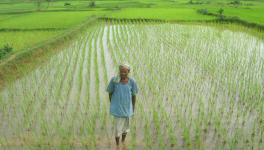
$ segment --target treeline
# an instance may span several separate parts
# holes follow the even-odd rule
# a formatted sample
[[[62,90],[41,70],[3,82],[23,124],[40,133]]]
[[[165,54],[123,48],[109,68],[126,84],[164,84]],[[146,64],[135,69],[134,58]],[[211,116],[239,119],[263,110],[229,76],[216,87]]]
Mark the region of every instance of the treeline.
[[[241,19],[237,16],[225,16],[224,14],[224,10],[225,9],[221,8],[216,12],[218,13],[214,13],[210,12],[206,9],[200,9],[196,11],[200,14],[206,15],[213,16],[217,18],[216,21],[217,22],[219,23],[224,22],[237,23],[243,25],[247,27],[255,28],[259,30],[264,31],[264,25],[262,24],[255,23],[246,21],[246,20]]]

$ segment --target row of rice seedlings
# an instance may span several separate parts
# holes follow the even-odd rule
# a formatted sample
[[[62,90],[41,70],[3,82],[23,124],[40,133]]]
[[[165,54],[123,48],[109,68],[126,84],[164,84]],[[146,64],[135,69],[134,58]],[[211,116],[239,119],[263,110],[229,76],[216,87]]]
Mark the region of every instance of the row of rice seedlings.
[[[73,133],[73,131],[68,129],[72,127],[71,126],[70,122],[68,122],[71,116],[72,105],[70,101],[71,101],[74,94],[73,90],[76,89],[76,85],[78,74],[78,67],[80,62],[78,61],[79,59],[78,58],[80,55],[76,49],[76,47],[80,49],[81,48],[84,46],[80,44],[83,42],[79,41],[76,44],[71,50],[75,51],[76,57],[73,59],[75,60],[73,64],[70,76],[68,76],[67,82],[68,88],[66,88],[65,98],[61,98],[62,102],[59,108],[59,115],[56,122],[57,124],[58,129],[57,130],[59,136],[58,139],[59,143],[66,142],[67,142],[66,146],[70,147],[72,145],[71,141]],[[80,40],[84,38],[82,36]]]
[[[25,100],[21,99],[22,100],[17,102],[21,102],[21,105],[18,105],[18,109],[25,107],[27,111],[32,111],[34,110],[35,113],[31,112],[32,115],[31,115],[27,112],[24,113],[23,117],[18,117],[21,118],[28,119],[28,122],[26,123],[28,127],[22,128],[24,127],[16,128],[19,129],[27,129],[27,131],[35,130],[30,128],[33,126],[33,122],[35,122],[34,125],[35,129],[37,126],[38,122],[35,121],[36,117],[36,113],[37,110],[40,106],[42,100],[44,100],[44,98],[39,97],[42,95],[43,97],[43,88],[42,91],[37,92],[29,89],[41,89],[37,86],[43,85],[43,83],[31,82],[34,81],[38,81],[36,80],[32,80],[33,79],[30,75],[26,77],[26,80],[24,79],[21,80],[26,82],[25,83],[21,83],[23,85],[27,85],[32,86],[27,88],[25,87],[20,89],[16,89],[16,91],[20,91],[22,90],[26,91],[22,93],[25,95],[25,96],[19,95],[23,97],[20,98],[31,98],[33,99],[31,101],[35,103],[33,108],[30,110],[26,107],[23,106],[27,106],[27,103],[23,103],[24,101]],[[52,72],[49,71],[53,71],[53,73],[58,73],[57,74],[61,71],[58,70],[55,72],[55,69],[50,69],[47,71],[43,70],[43,66],[41,71],[44,72],[43,76],[39,79],[42,79],[47,76]],[[30,95],[30,94],[34,95],[34,97],[29,97],[26,95]],[[57,66],[61,64],[61,62],[60,62],[56,64]],[[54,66],[51,62],[48,66],[48,67],[52,65]],[[43,80],[38,80],[39,82],[43,82]],[[54,59],[53,59],[54,60],[50,62],[58,61]],[[40,101],[35,100],[37,99],[38,97]],[[19,85],[20,83],[16,83],[16,85]],[[33,72],[33,75],[37,73]],[[47,83],[47,85],[52,85],[48,83]],[[13,122],[17,119],[12,118],[14,119]],[[35,116],[35,117],[29,117],[31,116]],[[19,132],[18,132],[15,134],[19,134]],[[27,78],[30,79],[30,80],[27,80]],[[32,105],[31,102],[29,105]],[[8,92],[12,92],[11,90]]]
[[[58,79],[60,79],[65,75],[63,74],[67,64],[66,62],[62,63],[64,64],[57,67],[55,66],[56,62],[54,62],[54,64],[49,68],[46,69],[51,70],[52,67],[56,67],[53,69],[60,70],[60,74],[59,76],[55,76],[51,74],[50,74],[45,78],[49,79],[49,81],[51,84],[46,87],[50,90],[45,94],[43,95],[43,99],[40,106],[42,111],[40,113],[37,119],[38,119],[38,125],[39,123],[38,129],[40,133],[41,134],[42,134],[41,138],[42,144],[45,144],[46,140],[48,140],[50,136],[54,135],[55,130],[53,127],[53,126],[55,123],[53,119],[48,117],[51,114],[55,117],[57,113],[52,113],[54,106],[55,106],[59,103],[56,103],[54,100],[59,91],[60,83],[61,85],[61,80]],[[71,59],[61,59],[65,56],[60,57],[56,57],[56,55],[54,59],[65,61],[65,60],[69,61]],[[67,57],[65,58],[69,58],[71,57]],[[64,65],[65,67],[64,69],[63,67]],[[61,68],[62,67],[62,69],[58,69]],[[49,92],[52,91],[54,92]]]
[[[118,30],[117,32],[116,26],[110,26],[110,33],[114,33],[112,35],[113,37],[112,38],[114,42],[113,45],[114,43],[115,49],[114,47],[115,51],[113,52],[117,53],[118,58],[124,58],[125,55],[123,54],[121,56],[122,51],[124,53],[123,50],[120,45],[116,45],[119,44],[116,42],[121,40],[120,39],[119,40],[117,36],[118,34]],[[132,145],[131,148],[134,149],[135,149],[135,146],[136,142],[134,137],[133,139],[134,136],[135,137],[135,134],[132,133],[132,138],[131,143],[132,141]],[[131,127],[134,128],[134,127],[136,126]],[[110,44],[112,45],[111,42]],[[114,55],[116,55],[115,53]],[[110,35],[111,37],[111,34]],[[120,63],[120,60],[119,61]]]
[[[125,57],[129,62],[132,58],[129,53],[129,51],[131,51],[130,47],[126,47],[129,46],[125,44],[127,44],[127,40],[126,38],[122,39],[124,36],[125,38],[124,32],[126,32],[126,30],[124,30],[123,26],[118,25],[117,27],[117,31],[116,38],[118,41],[123,41],[125,42],[121,42],[119,45],[120,50],[122,50],[122,52]],[[131,132],[131,144],[130,148],[132,149],[136,149],[137,147],[136,148],[137,143],[136,138],[137,134],[136,133],[138,124],[135,124],[138,122],[135,120],[139,118],[137,117],[135,117],[135,119],[131,120],[135,123],[132,123],[132,127],[131,127],[133,132]],[[133,72],[129,73],[133,76]],[[140,111],[139,107],[138,109],[137,107],[137,111]]]
[[[109,35],[110,31],[107,23],[104,23],[104,31],[102,39],[102,47],[104,55],[104,59],[105,59],[103,63],[107,66],[104,71],[108,73],[105,73],[105,75],[107,75],[105,82],[104,91],[106,90],[106,86],[107,86],[109,82],[111,77],[113,76],[115,71],[117,67],[115,65],[113,60],[113,56],[111,54],[112,49],[110,48],[109,39]],[[110,105],[109,101],[108,94],[109,93],[105,92],[104,106],[103,110],[103,118],[102,127],[103,131],[106,135],[106,141],[113,141],[113,136],[112,123],[111,125],[112,118],[110,117],[110,113],[109,109]],[[108,146],[111,147],[111,145],[112,144],[108,143]]]
[[[63,124],[66,131],[65,132],[65,137],[67,137],[66,141],[67,140],[71,140],[69,139],[72,138],[72,130],[70,130],[72,122],[70,121],[71,119],[72,111],[74,107],[75,105],[76,107],[75,98],[75,97],[79,95],[78,86],[78,81],[80,66],[81,61],[82,53],[79,52],[79,50],[83,50],[84,46],[82,39],[81,39],[78,44],[77,47],[73,47],[78,49],[73,49],[78,53],[77,60],[74,65],[74,68],[70,83],[70,87],[67,96],[66,101],[64,104],[64,108],[63,112],[62,112],[64,116],[61,121],[62,125]]]
[[[102,23],[101,28],[103,28],[103,30],[100,37],[100,44],[101,54],[100,59],[101,57],[101,63],[103,66],[102,65],[103,70],[104,84],[102,85],[107,85],[108,83],[108,76],[106,60],[104,45],[104,36],[105,32],[108,32],[104,30],[108,29],[104,27],[106,26],[104,25],[106,24]]]
[[[99,107],[100,109],[100,99],[99,86],[100,82],[99,81],[99,74],[98,67],[98,63],[97,58],[98,60],[97,49],[97,41],[100,28],[96,31],[96,37],[94,41],[94,63],[95,79],[95,95],[96,105],[97,109]]]
[[[94,73],[94,84],[91,84],[92,87],[89,88],[94,88],[94,93],[90,93],[94,95],[94,97],[90,100],[94,101],[91,105],[92,107],[90,108],[92,108],[90,112],[92,115],[93,119],[93,125],[91,125],[93,128],[93,133],[91,133],[93,146],[96,148],[98,147],[97,142],[97,125],[99,114],[98,115],[98,110],[101,106],[100,94],[99,90],[100,86],[99,71],[98,66],[99,68],[98,61],[98,43],[99,34],[101,30],[101,29],[99,26],[95,32],[94,30],[95,34],[95,35],[92,41],[93,43],[93,48],[92,46],[93,54],[93,67],[91,71],[95,72]]]
[[[96,138],[99,139],[102,132],[105,132],[102,129],[104,125],[102,123],[104,111],[104,106],[106,101],[105,96],[106,93],[100,91],[105,91],[104,84],[104,73],[101,54],[102,52],[101,41],[104,30],[104,29],[100,24],[100,26],[97,37],[96,38],[95,44],[96,56],[97,57],[96,62],[97,75],[98,83],[98,87],[96,90],[96,91],[98,94],[98,99],[95,99],[98,101],[99,105],[97,106],[98,110],[97,109],[96,127],[95,131],[96,135]],[[97,145],[98,150],[100,146],[99,144],[98,144]],[[103,141],[102,138],[101,140]]]
[[[86,118],[90,117],[88,112],[90,104],[89,105],[90,99],[90,80],[89,82],[90,76],[91,58],[91,42],[93,37],[94,39],[94,32],[90,31],[88,31],[86,32],[90,35],[87,36],[86,49],[86,54],[84,66],[82,67],[85,71],[83,74],[84,81],[83,79],[82,93],[80,105],[80,110],[78,110],[82,113],[77,113],[77,110],[76,112],[79,116],[78,120],[75,122],[78,122],[76,126],[77,126],[76,129],[79,134],[76,135],[76,138],[84,137],[88,137],[89,136],[87,131],[86,128],[89,128],[88,121],[88,119]],[[90,145],[86,142],[88,141],[87,138],[84,138],[81,142],[81,144],[87,148],[89,148],[86,146]]]
[[[42,103],[41,101],[40,106],[43,111],[43,115],[48,115],[45,113],[47,113],[46,109],[47,111],[47,106],[49,106],[49,104],[47,103],[49,103],[52,96],[53,96],[53,92],[50,91],[56,91],[52,89],[57,86],[53,86],[53,88],[51,88],[52,83],[53,84],[55,83],[51,81],[55,81],[52,79],[51,78],[50,83],[47,87],[50,87],[47,91],[49,94],[48,94],[44,97],[43,98]],[[49,74],[53,76],[52,77],[55,75]],[[49,96],[50,96],[50,98],[46,97]],[[46,121],[48,121],[47,119]]]
[[[101,66],[103,66],[101,71],[104,73],[102,73],[104,82],[101,82],[101,91],[105,91],[107,85],[110,79],[110,75],[109,77],[110,72],[107,71],[115,68],[111,68],[116,66],[112,66],[111,62],[107,62],[107,53],[109,53],[108,50],[107,44],[104,42],[107,42],[105,38],[107,37],[107,29],[104,23],[103,22],[101,27],[103,28],[102,32],[100,36],[100,41],[101,59]],[[103,133],[108,133],[107,128],[107,117],[109,114],[109,110],[108,103],[109,105],[108,94],[105,92],[101,92],[102,96],[102,103],[103,103],[101,111],[101,128]],[[106,135],[108,136],[109,139],[110,137],[110,135]],[[108,70],[107,68],[108,65]]]
[[[59,79],[61,79],[63,75],[64,68],[60,69],[55,69],[65,65],[68,59],[60,59],[63,57],[63,53],[56,57],[58,58],[52,58],[56,61],[52,61],[50,67],[53,65],[54,69],[47,68],[44,69],[54,70],[54,72],[50,72],[50,73],[44,76],[45,78],[49,77],[50,81],[45,81],[45,83],[39,83],[39,85],[43,87],[44,84],[47,84],[47,93],[50,93],[48,94],[44,94],[38,95],[42,92],[35,93],[35,97],[32,99],[37,102],[34,105],[35,108],[31,108],[31,110],[35,113],[31,112],[32,116],[31,121],[29,120],[26,122],[30,123],[29,132],[34,127],[33,135],[31,136],[36,137],[39,133],[43,136],[50,136],[55,131],[47,129],[50,127],[42,125],[45,128],[39,128],[41,127],[41,123],[48,124],[46,123],[52,124],[53,122],[47,118],[43,117],[46,120],[40,120],[38,116],[40,115],[40,114],[44,116],[45,115],[49,116],[50,110],[53,110],[48,106],[52,106],[56,105],[54,101],[53,102],[53,97],[55,97],[57,89],[58,84],[60,84]],[[29,82],[26,84],[30,84],[32,85],[33,84]],[[39,110],[43,110],[40,113]],[[28,93],[32,91],[31,89]],[[43,90],[43,88],[40,89]],[[29,113],[28,116],[30,116]]]
[[[89,129],[91,125],[87,124],[87,117],[91,117],[94,115],[89,115],[91,114],[86,112],[86,115],[82,117],[82,116],[79,117],[80,121],[81,119],[83,123],[78,125],[82,126],[80,127],[81,129],[86,127],[82,127],[84,126],[88,126]],[[88,146],[90,142],[90,141],[85,138],[83,142],[84,145],[85,143],[87,147]],[[90,44],[92,40],[92,38],[95,38],[95,34],[93,31],[93,36],[91,37],[89,37],[89,41],[88,44]],[[89,135],[90,133],[89,134],[88,132],[89,137],[94,137],[94,135]],[[93,145],[95,145],[95,142],[94,139],[92,142],[94,143]],[[81,136],[76,136],[76,138],[78,138]],[[76,108],[76,114],[78,110]],[[77,122],[81,122],[79,121],[75,122],[78,124]],[[80,133],[82,136],[81,130]],[[95,87],[91,87],[89,88],[93,88]],[[86,108],[84,109],[88,109],[90,108]],[[87,132],[85,135],[87,136]],[[91,61],[90,58],[89,61]],[[88,103],[87,107],[89,105]],[[90,48],[92,48],[91,46]],[[89,83],[88,85],[90,85]],[[80,105],[82,105],[81,103]],[[87,142],[88,140],[88,144]],[[90,50],[91,52],[91,49]]]
[[[123,42],[125,43],[123,44],[120,43],[120,48],[121,46],[124,51],[125,52],[123,52],[128,60],[133,60],[133,57],[130,56],[133,56],[126,51],[130,51],[131,49],[130,47],[126,47],[129,45],[126,46],[127,43]],[[118,32],[119,30],[118,35],[120,35],[116,37],[120,40],[123,35],[121,35],[123,34],[119,32],[123,30],[124,29],[120,29],[120,27],[118,27],[119,29]],[[136,134],[135,134],[133,135],[132,136],[132,141],[135,141]],[[135,110],[139,112],[140,112],[142,107],[139,107]],[[136,115],[134,120],[138,118],[138,119],[142,117],[142,116],[137,117],[137,115]],[[135,146],[135,144],[133,144],[132,143],[131,148],[134,148]],[[133,126],[135,128],[136,126],[137,125]],[[139,101],[138,101],[139,103],[141,102]],[[137,114],[140,115],[142,114]],[[134,60],[136,60],[135,58]],[[135,130],[134,132],[136,132]],[[137,104],[138,106],[138,103]]]
[[[141,128],[144,127],[146,120],[144,120],[144,111],[143,109],[145,108],[144,104],[141,103],[144,101],[146,101],[139,95],[141,95],[141,91],[137,96],[137,100],[136,104],[135,113],[132,121],[135,122],[132,127],[135,129],[131,132],[133,133],[131,137],[132,137],[132,141],[135,141],[131,144],[131,148],[135,148],[137,144],[139,149],[143,147],[141,146],[145,146],[143,141],[145,141],[144,129]],[[134,79],[135,80],[137,81],[139,88],[140,90],[141,88],[139,82],[138,84],[138,79],[134,77],[137,72],[136,71],[137,68],[135,66],[131,61],[140,62],[133,54],[132,56],[131,50],[132,52],[134,47],[128,44],[128,40],[126,44],[125,42],[122,46],[125,51],[124,53],[126,54],[126,58],[128,58],[128,60],[132,67],[132,72],[130,73]],[[148,138],[147,140],[149,144],[150,145],[151,140]],[[119,31],[120,36],[125,36],[122,32],[120,33]],[[122,28],[118,31],[123,30],[124,30],[124,28]],[[138,122],[140,122],[140,124],[136,123]],[[151,134],[147,132],[146,134]],[[128,31],[126,30],[125,30],[126,32]],[[131,39],[132,41],[132,38]]]
[[[98,100],[100,104],[99,106],[99,110],[97,113],[96,126],[97,126],[95,131],[98,136],[97,139],[99,139],[101,134],[105,132],[104,127],[103,120],[106,118],[102,116],[105,115],[106,103],[107,102],[106,97],[106,93],[100,91],[105,91],[105,80],[104,82],[105,76],[105,72],[104,68],[105,64],[102,63],[102,55],[103,54],[102,41],[104,30],[105,29],[101,26],[100,25],[100,30],[98,34],[98,36],[96,40],[96,55],[98,59],[97,60],[97,64],[96,68],[98,69],[98,87],[97,91],[99,96],[100,96]],[[105,143],[104,140],[105,139],[101,139],[103,143]],[[98,149],[99,147],[101,145],[98,145]]]
[[[94,133],[95,127],[95,119],[93,111],[94,111],[94,105],[93,103],[97,101],[94,98],[95,93],[93,93],[93,89],[95,89],[94,84],[95,84],[92,80],[94,76],[94,40],[96,37],[96,31],[99,29],[97,28],[92,31],[92,36],[89,43],[89,68],[88,66],[89,72],[89,76],[88,80],[89,80],[87,87],[88,85],[89,93],[88,101],[85,112],[86,116],[84,119],[84,124],[83,124],[86,138],[87,144],[86,142],[85,147],[89,149],[91,148],[95,148],[96,146],[96,138]]]
[[[109,49],[111,56],[112,59],[114,64],[118,64],[117,59],[117,57],[113,51],[115,49],[112,47],[112,43],[110,42],[114,41],[112,39],[112,33],[113,35],[112,31],[111,27],[112,28],[111,22],[107,22],[108,31],[107,34],[107,45]]]
[[[130,55],[128,52],[132,51],[132,47],[129,47],[132,45],[128,45],[126,42],[122,42],[121,44],[120,42],[120,48],[121,46],[124,51],[125,56],[130,63],[133,69],[133,62],[132,64],[131,61],[132,60],[136,61],[134,62],[140,62],[135,58],[133,58],[133,57],[130,52]],[[135,118],[131,121],[136,122],[137,119],[143,119],[142,113],[140,112],[143,112],[142,107],[140,107],[140,103],[142,99],[140,97],[136,98],[138,99],[136,107],[136,113],[134,117],[132,118]],[[141,130],[136,128],[138,126],[137,124],[133,124],[133,126],[132,126],[134,129],[132,133],[132,141],[131,148],[135,148],[136,146],[136,136],[140,136],[141,135],[136,135],[136,133],[137,130]],[[121,40],[121,39],[123,35],[120,35],[120,34],[120,30],[124,30],[122,29],[117,30],[119,31],[118,33],[119,33],[117,38],[119,39],[117,40]],[[134,70],[132,70],[132,73],[135,73]],[[137,132],[137,133],[141,133],[139,132]],[[139,120],[138,122],[140,122]],[[148,141],[150,141],[149,139]],[[132,41],[132,38],[131,39]]]
[[[86,38],[88,38],[88,42],[86,44],[87,46],[86,51],[88,51],[87,65],[88,66],[83,66],[87,68],[87,74],[84,75],[86,80],[87,81],[83,84],[88,87],[87,88],[86,91],[84,88],[83,104],[80,104],[83,112],[79,119],[82,120],[80,126],[80,134],[84,136],[82,143],[86,148],[91,148],[88,146],[94,147],[96,143],[94,134],[90,131],[93,130],[94,123],[96,122],[90,121],[88,120],[93,117],[93,113],[92,113],[90,108],[93,108],[92,103],[93,99],[90,99],[93,93],[90,93],[90,89],[95,87],[92,86],[91,88],[91,80],[90,82],[91,75],[92,71],[93,73],[92,66],[92,62],[94,61],[92,55],[93,54],[92,52],[94,48],[92,42],[92,41],[95,37],[96,36],[94,30],[97,30],[97,28],[95,29],[92,30],[94,31],[88,31],[92,33],[89,34],[91,35]]]
[[[58,143],[63,142],[69,141],[69,138],[67,139],[70,133],[68,132],[67,131],[68,124],[62,122],[65,122],[65,118],[69,116],[66,115],[68,100],[68,93],[70,93],[72,82],[74,75],[74,71],[76,67],[77,62],[79,55],[78,56],[78,51],[75,50],[76,47],[74,46],[78,46],[78,43],[75,43],[69,50],[69,52],[73,52],[73,55],[70,56],[72,57],[70,65],[68,70],[67,68],[67,72],[65,72],[63,81],[61,83],[61,91],[59,95],[58,93],[58,98],[54,99],[54,101],[58,101],[58,105],[56,105],[54,109],[57,110],[54,117],[51,117],[54,121],[55,130],[57,134],[54,138],[58,138]]]
[[[63,110],[63,106],[61,109],[59,109],[57,118],[54,117],[54,119],[57,125],[58,129],[55,131],[61,131],[59,135],[59,139],[61,139],[65,141],[69,141],[69,145],[68,146],[70,146],[72,144],[74,144],[74,140],[73,143],[71,143],[71,139],[73,139],[74,131],[75,130],[69,130],[69,127],[70,129],[72,125],[70,124],[66,124],[63,126],[60,125],[59,122],[63,116],[62,112],[66,110]],[[71,112],[67,112],[67,114],[64,114],[66,118],[67,116],[68,120],[70,116],[74,114]],[[74,49],[70,49],[73,51],[78,52],[78,46],[77,49],[75,49],[76,47],[72,48]],[[80,55],[76,55],[76,62],[77,60]],[[66,97],[65,97],[66,100],[70,98]],[[71,82],[72,80],[73,79],[68,80]],[[75,79],[75,83],[77,82],[76,79]],[[68,137],[66,139],[66,136],[70,136]],[[77,78],[76,76],[75,74],[75,78],[76,78]],[[66,131],[68,130],[68,132],[64,132]],[[57,99],[53,100],[56,101],[56,100]],[[80,44],[79,42],[78,44]],[[73,67],[72,69],[74,69]],[[69,83],[68,85],[70,85]],[[68,111],[70,111],[69,109]],[[70,90],[70,87],[69,88]]]
[[[80,90],[73,95],[79,97],[84,83],[82,69],[86,58],[90,57],[89,66],[90,71],[89,79],[93,79],[91,71],[95,71],[95,84],[96,89],[94,93],[89,93],[89,110],[85,111],[88,115],[84,129],[89,135],[90,142],[85,145],[90,148],[96,148],[96,120],[104,127],[106,118],[106,103],[98,104],[98,98],[102,99],[107,95],[98,95],[100,91],[100,85],[105,86],[107,74],[103,42],[104,32],[107,32],[107,46],[115,64],[124,60],[128,60],[132,67],[136,68],[133,72],[141,91],[138,97],[137,106],[135,118],[141,120],[144,127],[145,146],[151,148],[153,134],[161,141],[155,144],[160,148],[167,147],[165,139],[170,139],[171,145],[190,149],[195,148],[215,148],[212,144],[219,145],[223,148],[240,148],[245,146],[253,148],[263,148],[263,123],[262,118],[263,114],[262,95],[263,88],[261,84],[263,80],[263,56],[261,50],[262,43],[244,35],[231,34],[227,32],[220,33],[212,28],[166,24],[152,25],[139,22],[123,25],[123,22],[115,22],[114,25],[107,24],[107,29],[101,25],[94,33],[96,39],[80,39],[76,46],[91,42],[88,57],[85,50],[80,47],[74,48],[74,60],[64,83],[55,78],[65,78],[64,69],[56,67],[59,71],[53,72],[48,68],[43,70],[47,75],[43,76],[53,75],[48,82],[44,90],[34,90],[26,94],[30,88],[29,83],[38,88],[38,82],[33,82],[25,79],[26,84],[20,85],[26,104],[32,105],[22,105],[22,111],[34,112],[42,105],[41,117],[36,118],[36,113],[29,115],[25,113],[27,117],[25,122],[27,127],[31,127],[33,122],[40,123],[39,130],[44,133],[43,140],[57,132],[68,143],[73,143],[72,139],[77,138],[75,130],[71,130],[74,124],[69,122],[76,120],[81,120],[81,115],[77,111],[79,102],[68,108],[66,99],[70,98],[71,87]],[[137,143],[136,139],[139,122],[132,125],[133,131],[131,148],[135,149]],[[55,115],[57,119],[46,118],[55,107],[51,104],[59,105],[61,116]],[[65,120],[61,127],[58,119],[65,115],[70,120]],[[31,104],[36,97],[44,100],[38,104]],[[8,122],[13,124],[12,116],[5,112]],[[255,45],[244,46],[248,38],[250,43],[255,43],[256,47],[249,51]],[[90,92],[93,87],[93,83],[87,81]],[[12,106],[14,102],[6,102],[2,99],[2,103]],[[19,132],[20,128],[13,130],[14,126],[9,127],[14,133]],[[74,82],[79,83],[73,87],[73,78],[78,78]],[[156,132],[151,132],[152,126],[156,127]],[[9,112],[17,114],[17,108]],[[56,97],[60,97],[60,101],[56,104]],[[83,55],[76,53],[83,49]],[[54,88],[49,87],[54,80]],[[10,97],[20,97],[9,93]],[[103,75],[104,82],[98,79]],[[46,125],[48,121],[54,122],[50,125]],[[65,65],[68,60],[64,62],[60,59],[61,63]],[[104,110],[97,114],[100,107]],[[95,95],[95,104],[91,95]],[[148,119],[151,115],[154,121]],[[206,42],[213,38],[213,42]],[[237,40],[224,40],[229,38]],[[52,128],[56,123],[57,124],[55,129]],[[143,76],[148,72],[148,77]],[[83,126],[76,123],[75,126]],[[97,69],[102,66],[102,70]],[[34,96],[34,92],[39,94]],[[171,133],[167,137],[166,133]],[[250,99],[254,99],[253,103]],[[169,128],[161,128],[167,126]],[[241,139],[238,137],[246,137]]]
[[[83,40],[84,47],[78,51],[81,53],[81,57],[77,59],[80,59],[80,64],[78,65],[79,69],[79,71],[77,79],[77,84],[78,86],[76,88],[77,91],[74,97],[75,101],[71,113],[70,111],[71,118],[68,120],[71,120],[72,123],[69,128],[72,132],[72,140],[74,140],[72,147],[76,147],[81,141],[80,136],[81,135],[78,131],[80,127],[80,124],[79,124],[82,112],[80,111],[81,99],[82,89],[84,84],[85,84],[83,76],[85,59],[86,61],[87,59],[87,44],[89,37],[90,36],[85,36]]]

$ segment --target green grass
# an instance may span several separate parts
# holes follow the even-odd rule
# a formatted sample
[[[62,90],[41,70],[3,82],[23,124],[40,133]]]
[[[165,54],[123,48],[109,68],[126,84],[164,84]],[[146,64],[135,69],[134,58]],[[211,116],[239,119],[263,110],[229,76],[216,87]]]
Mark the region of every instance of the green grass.
[[[260,23],[264,23],[264,18],[261,14],[264,7],[264,3],[261,1],[241,1],[242,5],[236,6],[228,4],[233,0],[226,0],[222,1],[216,0],[205,1],[207,0],[195,1],[192,2],[205,2],[202,4],[188,4],[189,0],[165,1],[158,0],[154,1],[146,0],[121,0],[117,1],[111,0],[96,0],[96,8],[101,8],[110,10],[116,8],[121,8],[122,10],[114,13],[113,17],[122,18],[126,17],[131,18],[153,18],[175,20],[204,20],[212,19],[212,17],[205,17],[200,15],[196,13],[196,10],[203,8],[207,9],[215,13],[219,8],[224,8],[224,14],[228,16],[235,16],[239,17],[244,20],[251,22]],[[72,0],[66,2],[71,3],[71,6],[64,7],[64,3],[67,1],[55,1],[50,3],[48,8],[48,3],[42,3],[41,8],[42,11],[62,11],[85,10],[95,10],[95,14],[101,15],[100,12],[93,8],[88,7],[90,1],[84,1]],[[10,3],[0,4],[0,13],[17,12],[22,11],[33,11],[37,10],[36,4],[31,2],[17,2],[5,1]],[[108,14],[112,12],[109,10]],[[1,14],[0,19],[1,21]]]
[[[0,15],[0,20],[1,22],[5,20],[10,19],[15,16],[17,15],[6,14],[2,14],[4,15]]]
[[[212,19],[215,17],[209,16],[201,15],[197,13],[195,9],[181,8],[128,8],[126,9],[122,9],[121,11],[117,11],[111,15],[110,16],[110,17],[117,18],[142,18],[155,19],[174,20],[205,20]]]
[[[234,16],[238,17],[243,20],[245,20],[249,22],[259,23],[260,24],[264,24],[264,15],[262,15],[264,6],[263,7],[263,8],[254,8],[249,9],[245,8],[237,8],[223,7],[224,11],[224,15],[227,16],[233,17]],[[208,9],[210,12],[217,13],[218,9],[219,8],[210,8]]]
[[[48,6],[48,3],[46,2],[42,3],[40,7],[40,10],[66,10],[81,9],[89,9],[88,5],[89,1],[66,1],[67,2],[71,3],[71,6],[69,6],[65,7],[64,5],[65,1],[58,1],[54,1],[56,2],[51,2]],[[1,4],[0,2],[0,13],[6,13],[10,12],[10,13],[28,11],[35,11],[38,9],[36,5],[36,3],[32,2],[23,2],[19,1],[21,2],[12,2]]]
[[[6,3],[0,4],[0,13],[14,12],[19,11],[25,11],[34,10],[36,6],[35,5],[34,3],[28,2],[8,2],[10,3]]]
[[[81,23],[83,21],[87,20],[90,16],[94,15],[98,15],[103,13],[103,11],[74,11],[72,12],[38,12],[26,14],[15,17],[11,19],[5,20],[4,21],[0,23],[0,28],[17,28],[22,29],[41,28],[69,28]]]
[[[0,47],[3,47],[4,44],[9,44],[13,47],[15,52],[22,49],[29,47],[31,47],[38,43],[47,39],[50,39],[62,32],[64,31],[31,31],[29,32],[0,32]]]
[[[12,32],[14,31],[6,32],[0,32],[0,45],[1,47],[7,43],[11,44],[16,51],[34,46],[34,44],[50,39],[62,32],[66,31],[66,30],[75,26],[86,20],[92,16],[96,14],[103,14],[105,11],[77,11],[55,12],[41,12],[29,13],[18,15],[1,15],[0,20],[3,19],[0,23],[0,29],[10,29],[8,30],[17,29],[19,30],[28,29],[29,31],[24,32],[22,31]],[[45,29],[49,29],[51,28],[58,29],[62,29],[54,32],[50,31],[44,31]],[[39,29],[41,31],[34,31],[30,32],[30,30]]]

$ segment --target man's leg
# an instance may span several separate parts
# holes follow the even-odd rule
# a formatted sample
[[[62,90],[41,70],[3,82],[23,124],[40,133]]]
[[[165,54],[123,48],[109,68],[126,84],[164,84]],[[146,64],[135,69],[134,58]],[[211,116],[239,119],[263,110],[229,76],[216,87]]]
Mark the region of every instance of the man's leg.
[[[128,131],[129,133],[129,129],[130,119],[128,116],[125,120],[123,129],[122,138],[122,142],[124,142],[127,134]]]
[[[119,137],[115,137],[116,143],[116,145],[119,145]]]
[[[114,123],[115,133],[115,137],[116,145],[118,146],[119,145],[119,141],[121,134],[122,130],[121,132],[121,126],[122,128],[121,124],[120,120],[121,122],[121,118],[115,117],[114,118]]]
[[[124,142],[127,134],[126,132],[124,133],[122,133],[122,142]]]

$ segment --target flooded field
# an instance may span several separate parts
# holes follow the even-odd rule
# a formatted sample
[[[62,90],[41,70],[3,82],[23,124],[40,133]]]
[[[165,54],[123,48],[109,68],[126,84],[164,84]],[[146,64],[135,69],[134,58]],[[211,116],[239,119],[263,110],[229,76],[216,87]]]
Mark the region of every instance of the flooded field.
[[[137,81],[139,89],[136,105],[135,114],[132,119],[131,131],[126,142],[127,149],[264,149],[264,42],[248,34],[198,25],[185,25],[165,23],[130,22],[105,22],[101,21],[95,26],[91,27],[69,47],[51,58],[45,65],[41,66],[26,76],[14,82],[5,88],[0,94],[0,147],[11,149],[22,148],[26,149],[40,147],[44,149],[48,147],[66,149],[115,149],[113,119],[109,112],[110,104],[106,87],[111,77],[117,74],[118,64],[125,61],[132,66],[131,76]]]

